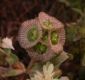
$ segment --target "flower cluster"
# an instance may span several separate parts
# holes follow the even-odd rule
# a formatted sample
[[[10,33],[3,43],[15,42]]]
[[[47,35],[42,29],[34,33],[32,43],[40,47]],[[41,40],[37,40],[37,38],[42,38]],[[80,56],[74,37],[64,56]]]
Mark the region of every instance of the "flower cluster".
[[[26,49],[30,57],[36,61],[39,61],[44,62],[49,60],[63,51],[63,46],[65,42],[65,35],[64,26],[60,21],[53,17],[43,12],[40,12],[37,18],[30,20],[26,20],[28,21],[23,22],[20,28],[18,36],[18,40],[21,46]]]

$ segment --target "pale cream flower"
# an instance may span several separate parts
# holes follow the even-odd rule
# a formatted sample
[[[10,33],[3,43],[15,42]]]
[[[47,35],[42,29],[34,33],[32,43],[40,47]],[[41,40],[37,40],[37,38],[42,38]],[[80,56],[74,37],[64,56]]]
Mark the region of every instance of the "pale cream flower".
[[[53,78],[54,73],[53,72],[54,68],[53,64],[47,64],[43,66],[43,74],[45,78],[45,80],[52,80]]]
[[[12,43],[12,39],[7,37],[2,39],[1,47],[4,48],[9,48],[14,50],[13,44]]]
[[[30,80],[59,80],[54,78],[54,74],[53,69],[54,71],[54,65],[52,64],[48,64],[47,62],[47,64],[43,66],[43,72],[36,71],[36,72],[33,77],[32,76]],[[27,80],[29,80],[28,78]]]

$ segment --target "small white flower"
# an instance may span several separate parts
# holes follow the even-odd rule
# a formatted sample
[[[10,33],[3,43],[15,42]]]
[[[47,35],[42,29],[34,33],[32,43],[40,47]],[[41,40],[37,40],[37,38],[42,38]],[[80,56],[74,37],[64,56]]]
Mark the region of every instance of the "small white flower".
[[[3,38],[2,41],[1,47],[4,48],[9,48],[14,50],[14,48],[12,44],[12,39],[7,37],[5,38]]]

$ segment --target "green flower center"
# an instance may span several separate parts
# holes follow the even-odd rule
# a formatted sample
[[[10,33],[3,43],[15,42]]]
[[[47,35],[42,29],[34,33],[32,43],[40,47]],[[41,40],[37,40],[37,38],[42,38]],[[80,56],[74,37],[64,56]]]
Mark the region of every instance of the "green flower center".
[[[51,41],[53,45],[57,44],[58,42],[58,36],[56,31],[53,31],[51,34]]]
[[[44,31],[43,34],[42,40],[45,42],[49,41],[48,40],[48,32]]]
[[[38,43],[38,44],[34,46],[34,49],[37,53],[42,54],[46,52],[47,48],[46,46],[40,43]]]
[[[47,20],[42,23],[48,28],[52,28],[52,26],[53,26],[51,21],[49,20]]]
[[[28,40],[32,42],[35,41],[38,37],[38,31],[36,26],[32,26],[34,27],[32,28],[28,31],[27,36]]]

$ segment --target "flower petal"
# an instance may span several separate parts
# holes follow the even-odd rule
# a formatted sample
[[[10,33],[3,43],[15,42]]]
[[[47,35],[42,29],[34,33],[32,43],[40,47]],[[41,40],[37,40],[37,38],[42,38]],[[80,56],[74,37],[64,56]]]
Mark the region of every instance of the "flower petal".
[[[9,48],[14,50],[14,48],[12,44],[12,39],[7,37],[5,38],[3,38],[2,41],[2,48]]]

